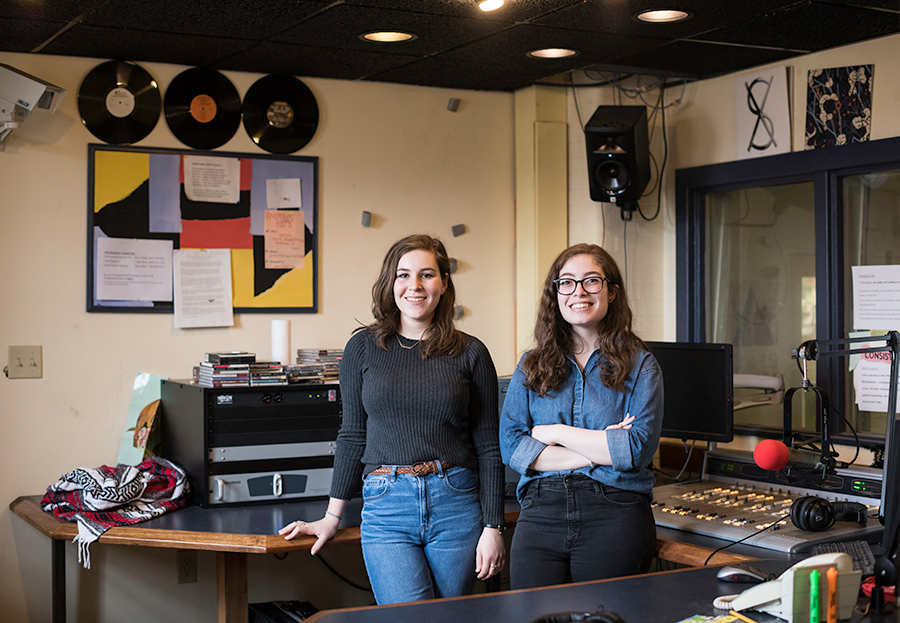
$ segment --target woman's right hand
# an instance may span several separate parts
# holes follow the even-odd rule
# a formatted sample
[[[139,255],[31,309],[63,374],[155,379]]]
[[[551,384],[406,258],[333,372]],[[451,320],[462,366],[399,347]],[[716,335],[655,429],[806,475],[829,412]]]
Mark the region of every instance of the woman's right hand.
[[[338,528],[339,520],[327,515],[321,519],[310,523],[299,521],[295,521],[281,528],[278,533],[284,536],[286,540],[291,540],[298,536],[304,535],[317,537],[317,540],[310,549],[310,553],[314,555],[324,546],[326,542],[334,536]]]
[[[607,426],[604,430],[608,430],[620,428],[624,429],[628,429],[632,428],[632,424],[636,417],[626,413],[626,416],[621,422]]]

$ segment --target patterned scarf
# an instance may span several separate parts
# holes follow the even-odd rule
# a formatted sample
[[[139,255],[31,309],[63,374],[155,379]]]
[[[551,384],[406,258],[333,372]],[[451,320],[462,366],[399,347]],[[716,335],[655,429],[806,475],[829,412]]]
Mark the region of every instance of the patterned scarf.
[[[111,527],[138,523],[184,506],[189,488],[184,471],[165,459],[154,457],[145,460],[136,466],[119,465],[115,467],[103,466],[95,469],[79,468],[62,476],[58,482],[50,486],[41,501],[42,510],[51,511],[58,517],[78,524],[78,535],[73,539],[78,547],[78,559],[86,569],[91,567],[88,546]]]

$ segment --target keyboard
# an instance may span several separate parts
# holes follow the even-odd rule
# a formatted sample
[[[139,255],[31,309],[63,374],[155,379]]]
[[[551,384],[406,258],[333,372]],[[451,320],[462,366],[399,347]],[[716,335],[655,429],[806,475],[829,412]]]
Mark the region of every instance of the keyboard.
[[[817,554],[841,552],[848,554],[852,560],[854,570],[858,570],[862,572],[863,577],[873,575],[875,559],[869,543],[861,540],[844,541],[823,543],[813,545],[809,552],[812,556]]]

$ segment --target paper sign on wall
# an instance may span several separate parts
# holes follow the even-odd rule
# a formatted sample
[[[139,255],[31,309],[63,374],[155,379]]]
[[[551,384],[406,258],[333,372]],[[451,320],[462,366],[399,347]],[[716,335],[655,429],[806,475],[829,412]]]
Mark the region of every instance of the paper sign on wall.
[[[142,301],[172,301],[172,261],[173,243],[169,240],[148,240],[98,237],[97,242],[97,255],[96,259],[97,279],[96,286],[97,298],[101,300]]]
[[[240,159],[236,158],[193,156],[184,156],[184,188],[186,197],[192,201],[237,204],[240,199]]]
[[[175,326],[179,328],[234,326],[232,298],[231,265],[231,249],[181,249],[174,252],[174,262],[175,300],[174,304]]]
[[[305,246],[304,212],[296,210],[266,210],[265,217],[265,268],[270,269],[291,269],[304,267],[306,253]]]

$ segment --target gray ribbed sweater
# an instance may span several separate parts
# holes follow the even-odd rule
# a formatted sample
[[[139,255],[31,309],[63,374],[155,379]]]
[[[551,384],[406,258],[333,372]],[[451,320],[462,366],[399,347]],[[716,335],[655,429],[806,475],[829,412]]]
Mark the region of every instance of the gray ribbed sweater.
[[[362,475],[382,465],[409,465],[415,462],[439,459],[479,471],[482,522],[502,525],[504,472],[499,449],[498,385],[495,369],[487,348],[476,338],[463,333],[467,345],[458,357],[438,356],[423,360],[419,348],[403,349],[393,338],[388,351],[380,350],[373,332],[363,329],[350,338],[344,350],[340,368],[340,382],[343,410],[342,426],[338,436],[331,496],[340,499],[349,499],[358,488]],[[401,338],[407,346],[415,343]]]

